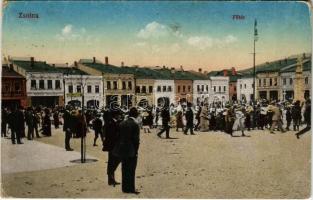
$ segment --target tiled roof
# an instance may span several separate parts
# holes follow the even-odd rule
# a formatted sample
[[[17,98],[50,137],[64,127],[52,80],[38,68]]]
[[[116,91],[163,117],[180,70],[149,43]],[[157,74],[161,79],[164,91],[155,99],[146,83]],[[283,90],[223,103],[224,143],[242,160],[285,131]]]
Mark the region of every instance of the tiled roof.
[[[2,77],[9,78],[22,78],[24,77],[13,70],[11,70],[8,66],[4,66],[3,64],[2,69]]]
[[[77,68],[73,67],[56,67],[61,71],[62,71],[63,74],[78,75],[87,75],[89,74]]]
[[[34,61],[34,65],[32,67],[31,65],[31,61],[25,61],[15,60],[11,60],[13,63],[14,64],[22,68],[27,72],[39,72],[54,73],[58,73],[62,72],[58,69],[49,65],[45,62],[39,61]]]

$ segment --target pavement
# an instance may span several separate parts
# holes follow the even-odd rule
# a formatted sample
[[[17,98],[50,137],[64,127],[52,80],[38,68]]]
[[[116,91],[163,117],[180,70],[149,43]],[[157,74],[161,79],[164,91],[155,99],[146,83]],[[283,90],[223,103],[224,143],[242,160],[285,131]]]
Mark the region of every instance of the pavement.
[[[24,144],[18,144],[12,145],[10,138],[1,138],[1,173],[4,174],[20,172],[38,171],[43,170],[52,169],[76,165],[78,165],[70,161],[80,159],[80,153],[73,151],[67,151],[63,148],[33,140],[29,140],[25,139],[23,141]],[[95,158],[88,155],[86,156],[89,158]]]
[[[11,145],[7,139],[2,140],[1,154],[6,167],[2,171],[2,197],[33,198],[200,198],[285,198],[290,199],[309,198],[311,194],[311,134],[307,133],[297,140],[294,130],[283,133],[270,134],[268,130],[245,132],[251,137],[233,137],[221,132],[196,132],[196,135],[185,135],[172,129],[170,135],[173,139],[161,139],[157,137],[155,128],[150,134],[141,132],[141,141],[139,151],[139,157],[136,172],[136,187],[141,193],[137,195],[122,193],[121,186],[113,187],[107,185],[107,152],[102,152],[100,139],[97,146],[93,147],[93,130],[87,134],[87,155],[98,160],[97,162],[84,164],[75,164],[68,161],[80,157],[80,139],[71,139],[71,146],[76,152],[65,152],[64,147],[64,134],[61,129],[53,129],[51,137],[43,137],[30,142],[24,139],[25,145]],[[121,166],[115,172],[116,181],[121,181]],[[242,135],[239,131],[235,135]]]

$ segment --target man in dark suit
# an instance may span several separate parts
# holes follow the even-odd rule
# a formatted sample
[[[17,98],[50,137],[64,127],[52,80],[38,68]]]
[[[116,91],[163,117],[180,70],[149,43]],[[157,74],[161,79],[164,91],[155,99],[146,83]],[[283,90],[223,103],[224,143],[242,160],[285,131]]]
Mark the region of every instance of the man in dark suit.
[[[138,110],[134,107],[130,109],[128,119],[120,123],[119,130],[119,137],[116,145],[113,151],[114,155],[118,156],[121,160],[122,164],[122,191],[125,193],[130,193],[139,194],[139,192],[135,190],[135,172],[137,164],[138,152],[140,140],[140,131],[139,126],[136,120],[138,116]]]
[[[11,119],[12,129],[12,134],[11,136],[12,144],[15,144],[15,137],[16,139],[17,144],[24,144],[21,141],[22,132],[26,130],[22,130],[25,128],[24,122],[25,123],[24,119],[24,115],[22,111],[23,108],[21,106],[19,109],[14,111],[12,115],[10,121]]]
[[[187,133],[190,128],[190,130],[191,135],[196,135],[193,132],[193,128],[194,122],[193,124],[194,117],[193,110],[192,112],[191,105],[192,107],[191,103],[188,103],[187,106],[187,110],[185,115],[187,123],[186,121],[186,129],[184,130],[184,134],[188,135],[187,134]]]
[[[64,111],[63,118],[64,119],[63,130],[65,133],[65,147],[66,151],[73,151],[73,150],[70,146],[70,139],[72,135],[73,125],[73,117],[72,117],[70,112],[70,108],[68,105],[67,107]]]
[[[311,129],[311,100],[309,99],[307,99],[306,102],[304,114],[304,118],[307,125],[306,128],[305,128],[297,133],[296,134],[297,139],[298,139],[301,137],[299,136],[307,132]]]
[[[161,134],[165,132],[166,132],[166,137],[167,139],[170,138],[169,135],[170,128],[169,124],[170,120],[170,115],[168,106],[165,106],[162,111],[161,113],[162,121],[162,126],[163,126],[162,130],[156,135],[161,138]]]
[[[115,171],[119,165],[120,161],[119,157],[115,156],[113,153],[113,149],[115,146],[117,142],[118,138],[118,130],[120,121],[118,121],[119,115],[118,117],[119,113],[118,111],[111,111],[106,113],[106,119],[104,127],[105,129],[105,136],[104,134],[105,139],[103,141],[103,146],[102,150],[104,151],[108,151],[107,173],[108,177],[108,185],[112,185],[114,187],[120,183],[115,181]]]

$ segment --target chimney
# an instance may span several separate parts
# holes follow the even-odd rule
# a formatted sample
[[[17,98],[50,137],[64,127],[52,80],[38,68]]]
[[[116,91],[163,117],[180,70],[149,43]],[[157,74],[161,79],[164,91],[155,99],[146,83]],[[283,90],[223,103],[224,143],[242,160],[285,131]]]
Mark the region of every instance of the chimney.
[[[204,74],[207,75],[208,71],[204,71]]]
[[[184,71],[183,66],[181,64],[180,69],[182,71]]]
[[[76,67],[77,69],[78,65],[77,61],[74,61],[74,67]]]
[[[232,68],[232,74],[233,76],[237,75],[236,69],[233,67]]]
[[[287,64],[287,60],[288,61],[286,57],[285,59],[285,64]]]
[[[163,69],[166,69],[166,67],[167,66],[163,65]]]
[[[280,60],[279,63],[279,65],[282,65],[282,60]]]
[[[96,62],[96,57],[93,57],[93,64],[97,63]]]
[[[121,62],[121,67],[124,67],[124,62]]]
[[[175,68],[173,66],[171,69],[171,73],[174,74],[175,72]]]
[[[228,74],[227,69],[224,69],[223,72],[223,76],[227,76]]]
[[[105,65],[109,65],[109,60],[107,56],[105,58]]]
[[[66,63],[67,68],[68,67],[68,63]]]
[[[30,60],[31,61],[30,66],[33,67],[34,67],[34,57],[31,57]]]
[[[303,54],[303,59],[307,58],[306,57],[306,54],[304,52]]]
[[[202,73],[202,68],[199,68],[198,71],[200,73]]]
[[[55,67],[55,64],[52,64],[53,67]]]

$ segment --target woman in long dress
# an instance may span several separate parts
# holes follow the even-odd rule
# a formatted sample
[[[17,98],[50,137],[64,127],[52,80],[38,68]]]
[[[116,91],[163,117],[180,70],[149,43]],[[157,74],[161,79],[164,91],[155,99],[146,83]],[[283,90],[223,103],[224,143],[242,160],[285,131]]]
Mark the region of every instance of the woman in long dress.
[[[181,128],[183,132],[184,127],[183,122],[183,114],[181,110],[177,112],[176,117],[176,130],[178,133],[178,129]]]
[[[206,103],[201,110],[200,117],[200,131],[203,132],[209,131],[209,122],[208,113],[209,115],[208,110],[208,106]]]
[[[235,121],[233,125],[233,131],[240,131],[242,132],[242,136],[247,136],[244,134],[245,124],[244,126],[245,122],[245,112],[244,108],[240,108],[235,110]]]
[[[51,118],[50,111],[49,109],[45,109],[45,115],[43,119],[43,126],[42,128],[43,132],[42,134],[46,136],[51,136],[51,121],[50,116]]]

